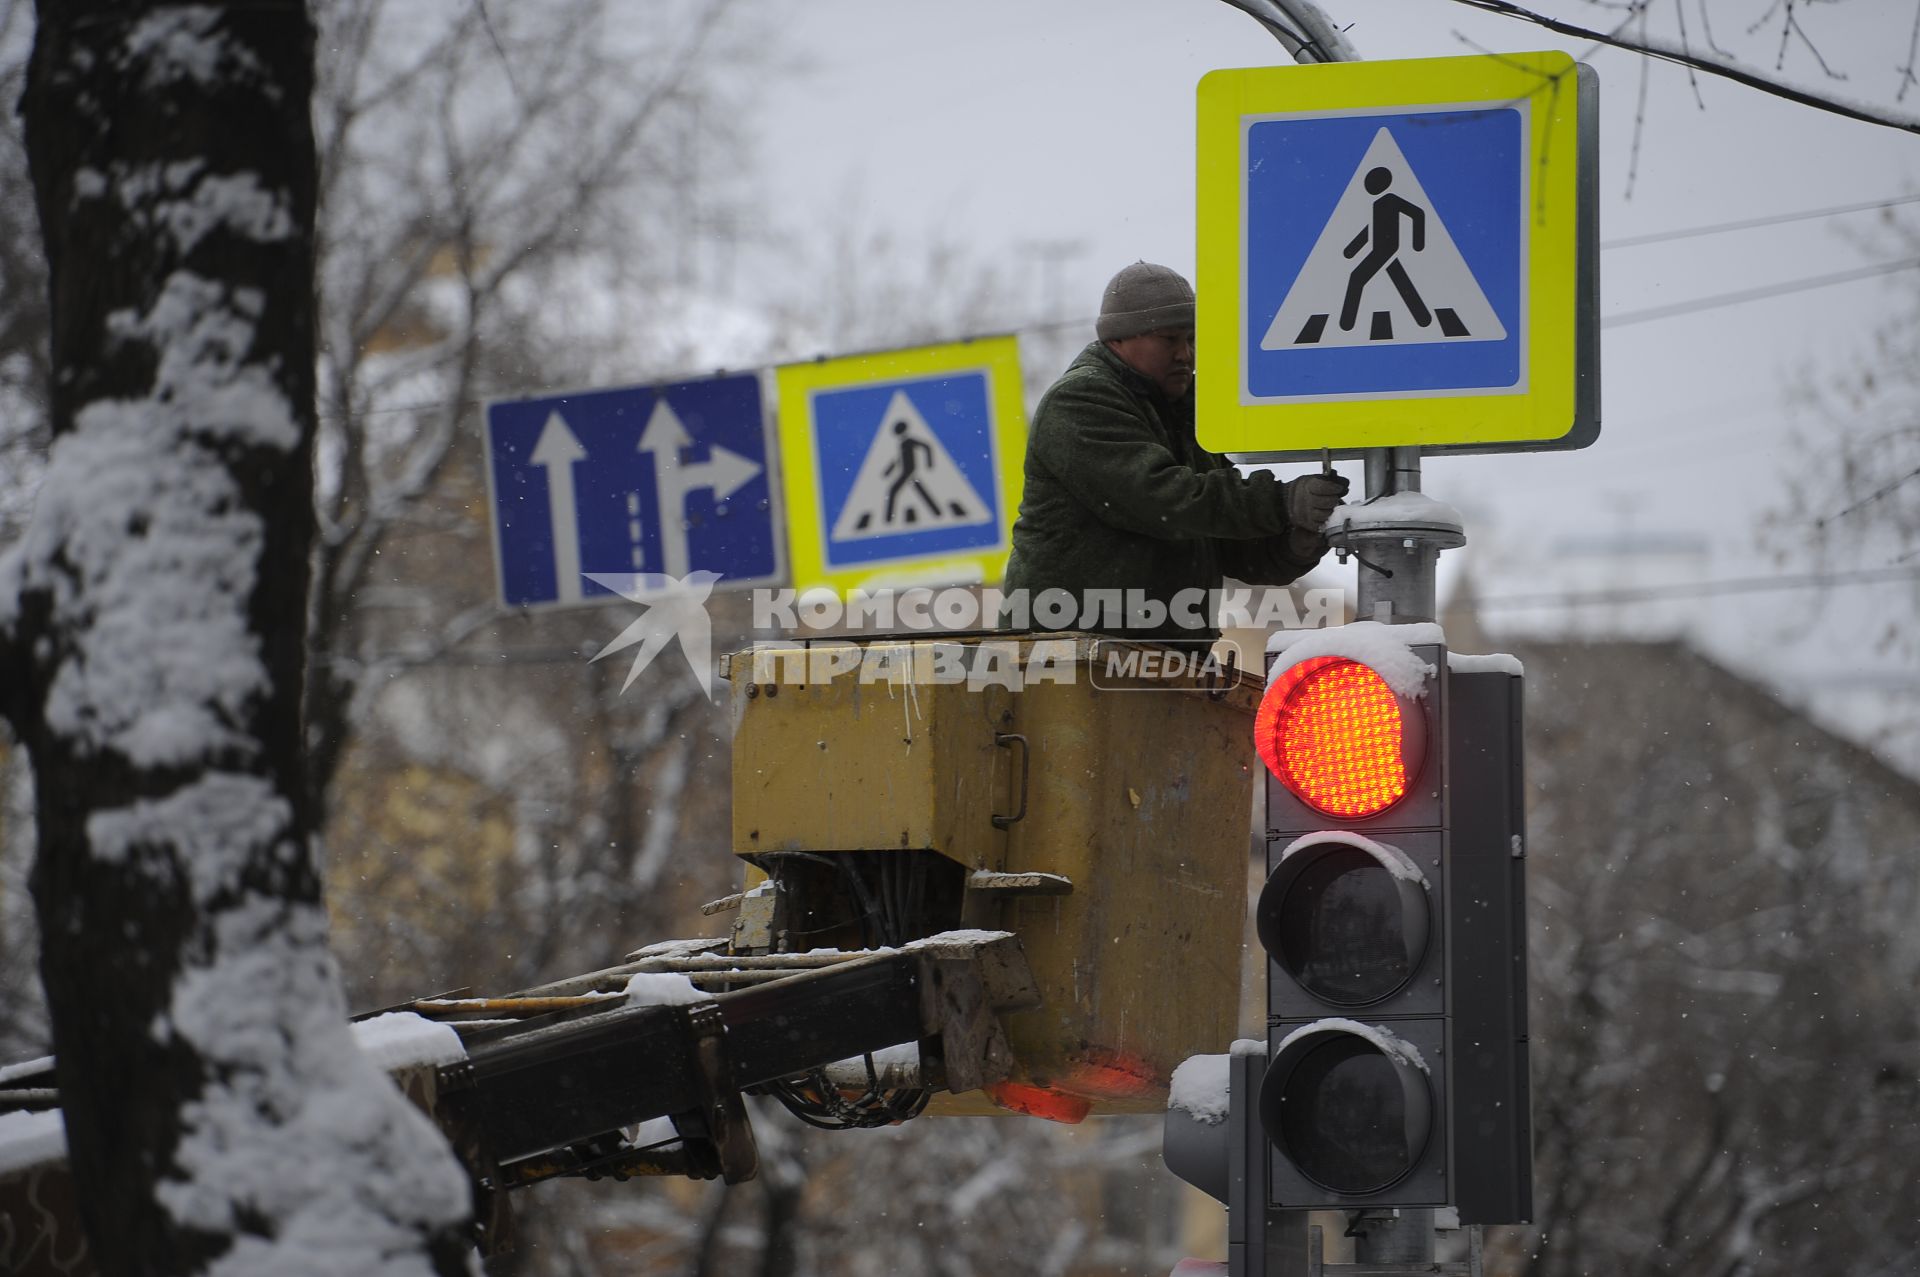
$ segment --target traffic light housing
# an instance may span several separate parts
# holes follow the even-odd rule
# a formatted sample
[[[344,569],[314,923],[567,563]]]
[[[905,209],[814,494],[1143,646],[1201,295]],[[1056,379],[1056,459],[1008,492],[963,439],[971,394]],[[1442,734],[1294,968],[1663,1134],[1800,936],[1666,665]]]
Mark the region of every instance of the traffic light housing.
[[[1447,850],[1450,928],[1449,967],[1454,1202],[1464,1223],[1517,1223],[1533,1219],[1525,889],[1526,845],[1523,772],[1524,671],[1512,657],[1454,657],[1449,661],[1451,818]]]
[[[1432,626],[1406,636],[1430,641],[1402,644],[1384,626],[1354,627],[1306,641],[1340,650],[1276,659],[1256,722],[1256,747],[1267,767],[1267,877],[1255,917],[1268,958],[1269,1052],[1257,1111],[1271,1149],[1270,1204],[1283,1208],[1447,1205],[1444,844],[1446,807],[1444,647]]]
[[[1256,721],[1256,747],[1267,767],[1267,880],[1257,907],[1258,932],[1268,956],[1268,1055],[1257,1110],[1270,1152],[1269,1208],[1459,1207],[1464,1223],[1516,1222],[1530,1216],[1530,1132],[1527,1126],[1523,843],[1518,665],[1509,658],[1463,658],[1452,670],[1439,627],[1360,624],[1307,636],[1270,662],[1268,688]]]

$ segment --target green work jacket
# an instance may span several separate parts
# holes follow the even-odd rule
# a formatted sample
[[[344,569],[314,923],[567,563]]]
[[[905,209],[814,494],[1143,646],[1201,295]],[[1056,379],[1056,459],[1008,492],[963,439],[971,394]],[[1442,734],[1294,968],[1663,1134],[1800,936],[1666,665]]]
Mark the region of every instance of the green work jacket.
[[[1251,585],[1284,585],[1314,566],[1288,557],[1285,486],[1265,471],[1243,476],[1226,458],[1203,450],[1196,442],[1192,393],[1174,403],[1098,341],[1087,347],[1043,397],[1033,420],[1025,462],[1024,487],[1006,579],[1008,592],[1025,589],[1030,600],[1049,589],[1065,589],[1079,602],[1090,591],[1135,591],[1165,606],[1183,589],[1218,590],[1227,576]],[[1185,628],[1169,613],[1161,625],[1083,626],[1147,639],[1215,637],[1210,609],[1203,629]]]

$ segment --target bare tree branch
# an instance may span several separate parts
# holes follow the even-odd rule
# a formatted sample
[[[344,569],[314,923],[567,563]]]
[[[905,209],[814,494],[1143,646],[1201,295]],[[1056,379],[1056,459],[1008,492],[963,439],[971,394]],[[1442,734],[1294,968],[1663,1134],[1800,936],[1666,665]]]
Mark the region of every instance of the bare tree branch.
[[[1895,97],[1895,101],[1904,101],[1907,90],[1915,85],[1916,81],[1915,75],[1917,56],[1920,52],[1920,0],[1916,0],[1914,25],[1910,37],[1906,61],[1899,67],[1900,85]]]
[[[1597,31],[1532,11],[1508,0],[1452,0],[1464,6],[1526,21],[1563,35],[1590,40],[1715,75],[1779,98],[1858,121],[1920,134],[1920,116],[1852,102],[1800,88],[1763,76],[1721,53],[1702,53],[1646,33],[1637,40],[1621,33]]]

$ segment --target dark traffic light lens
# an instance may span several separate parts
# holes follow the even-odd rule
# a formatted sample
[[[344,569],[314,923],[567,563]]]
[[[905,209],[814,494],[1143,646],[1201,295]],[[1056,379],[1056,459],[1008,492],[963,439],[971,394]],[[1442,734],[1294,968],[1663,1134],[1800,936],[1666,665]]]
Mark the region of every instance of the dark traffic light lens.
[[[1408,1066],[1396,1063],[1369,1040],[1347,1032],[1311,1036],[1277,1061],[1262,1090],[1262,1121],[1271,1139],[1302,1174],[1329,1191],[1357,1195],[1380,1191],[1405,1176],[1422,1152],[1428,1136],[1430,1113],[1423,1080]]]
[[[1396,876],[1374,856],[1357,847],[1332,842],[1288,856],[1260,899],[1258,925],[1263,945],[1306,992],[1336,1006],[1364,1006],[1384,999],[1405,986],[1418,966],[1427,944],[1428,921],[1424,887]]]

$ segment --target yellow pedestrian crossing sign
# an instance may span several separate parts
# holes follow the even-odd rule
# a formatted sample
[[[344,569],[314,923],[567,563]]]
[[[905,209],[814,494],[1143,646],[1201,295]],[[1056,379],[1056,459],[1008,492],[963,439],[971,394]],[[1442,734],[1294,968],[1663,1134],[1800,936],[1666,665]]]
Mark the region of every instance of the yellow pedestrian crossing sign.
[[[1200,442],[1214,451],[1267,455],[1413,445],[1432,451],[1503,451],[1586,446],[1598,431],[1597,286],[1593,169],[1598,88],[1590,71],[1557,52],[1231,70],[1211,72],[1199,86],[1198,419]]]
[[[791,568],[796,589],[825,586],[840,592],[923,584],[998,583],[1009,555],[1011,526],[1019,504],[1026,433],[1016,338],[994,338],[782,366],[776,372]]]

